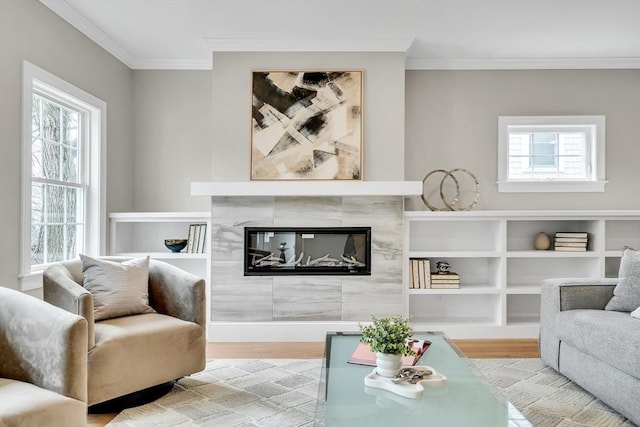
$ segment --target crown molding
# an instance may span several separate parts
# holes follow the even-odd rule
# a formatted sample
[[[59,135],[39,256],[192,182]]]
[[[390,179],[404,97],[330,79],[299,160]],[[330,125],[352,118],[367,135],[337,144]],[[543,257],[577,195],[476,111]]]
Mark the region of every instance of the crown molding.
[[[498,59],[479,59],[407,58],[405,69],[410,70],[529,70],[552,69],[640,69],[640,57],[618,58],[536,58],[508,59],[504,58]]]
[[[38,0],[45,6],[62,18],[62,19],[75,28],[130,68],[134,62],[134,56],[121,46],[98,27],[91,22],[74,8],[66,0]]]
[[[135,57],[118,43],[74,8],[65,0],[38,0],[45,6],[131,69],[206,70],[212,69],[211,53],[216,52],[400,52],[407,53],[413,43],[414,38],[386,39],[270,39],[207,38],[202,41],[203,47],[200,58],[175,60],[167,58],[145,59]],[[640,57],[566,58],[522,58],[518,59],[498,58],[489,59],[485,58],[468,59],[462,58],[427,58],[407,57],[405,69],[410,70],[514,70],[557,69],[640,69]]]
[[[394,39],[275,39],[261,38],[257,39],[221,38],[207,38],[203,40],[205,48],[212,52],[402,52],[406,53],[413,44],[414,38]]]
[[[135,59],[129,67],[133,69],[145,70],[212,70],[212,59],[210,56],[209,59],[185,59],[181,60],[167,59]]]

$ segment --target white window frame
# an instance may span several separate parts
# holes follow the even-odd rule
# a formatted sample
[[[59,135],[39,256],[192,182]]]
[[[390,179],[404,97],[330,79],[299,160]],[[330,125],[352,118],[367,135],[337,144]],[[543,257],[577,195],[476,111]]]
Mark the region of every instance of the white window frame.
[[[605,116],[499,116],[498,121],[498,192],[604,192],[606,183],[605,176]],[[589,127],[593,129],[592,138],[589,145],[590,169],[591,169],[589,178],[584,180],[565,180],[557,179],[535,180],[508,180],[509,154],[509,128],[515,127],[528,131],[535,129],[540,129],[540,131],[569,130],[576,127]]]
[[[42,287],[42,273],[47,264],[31,268],[31,230],[32,142],[32,109],[34,93],[43,93],[60,103],[69,105],[82,111],[83,122],[87,124],[83,130],[85,142],[82,156],[88,187],[85,203],[84,253],[95,256],[105,254],[106,240],[106,144],[107,103],[102,100],[40,68],[23,60],[22,110],[22,181],[20,271],[19,277],[22,291],[36,289]]]

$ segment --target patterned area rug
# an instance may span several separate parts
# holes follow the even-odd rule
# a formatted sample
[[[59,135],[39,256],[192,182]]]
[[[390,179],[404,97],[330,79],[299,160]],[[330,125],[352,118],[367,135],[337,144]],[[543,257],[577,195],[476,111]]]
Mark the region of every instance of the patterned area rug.
[[[321,360],[265,359],[261,360],[245,359],[210,360],[203,372],[181,379],[170,393],[152,403],[123,411],[109,423],[108,427],[210,427],[272,427],[311,427],[313,423]],[[535,427],[578,427],[582,426],[605,427],[630,427],[634,426],[594,397],[551,369],[544,366],[540,359],[473,359],[476,366],[520,410]]]
[[[508,399],[531,423],[535,427],[578,427],[582,426],[603,427],[635,427],[635,425],[618,414],[599,400],[551,368],[545,366],[540,359],[473,359],[474,363],[493,385],[503,393]]]

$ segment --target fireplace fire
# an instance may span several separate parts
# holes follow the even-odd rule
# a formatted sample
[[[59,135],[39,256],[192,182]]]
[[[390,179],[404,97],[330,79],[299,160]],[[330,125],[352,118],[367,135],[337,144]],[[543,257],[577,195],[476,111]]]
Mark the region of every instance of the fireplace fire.
[[[277,227],[245,227],[245,241],[244,272],[245,276],[256,275],[371,275],[371,227],[297,227],[293,228]]]

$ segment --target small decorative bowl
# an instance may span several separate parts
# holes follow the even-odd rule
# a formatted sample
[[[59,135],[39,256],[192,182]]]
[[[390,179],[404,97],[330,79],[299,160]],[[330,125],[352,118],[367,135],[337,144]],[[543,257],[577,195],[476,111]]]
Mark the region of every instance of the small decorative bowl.
[[[165,239],[164,243],[166,247],[174,253],[178,253],[187,246],[187,239]]]

